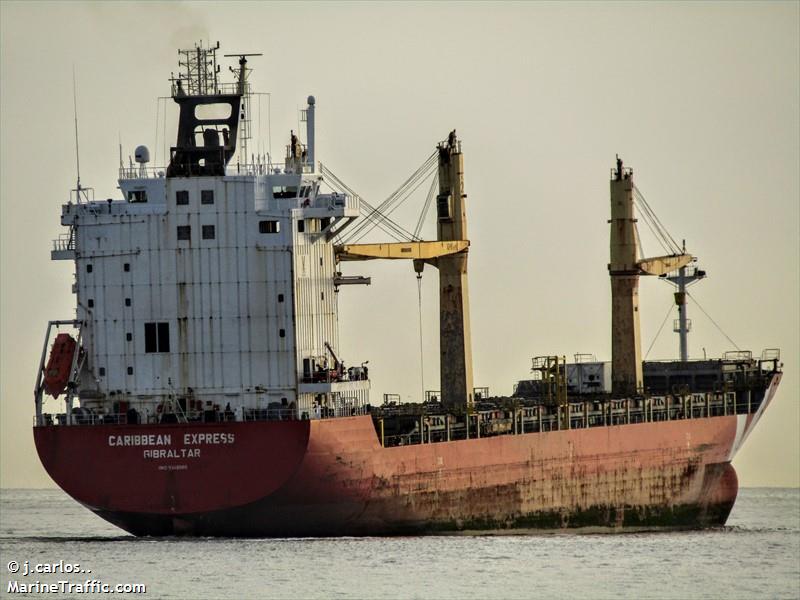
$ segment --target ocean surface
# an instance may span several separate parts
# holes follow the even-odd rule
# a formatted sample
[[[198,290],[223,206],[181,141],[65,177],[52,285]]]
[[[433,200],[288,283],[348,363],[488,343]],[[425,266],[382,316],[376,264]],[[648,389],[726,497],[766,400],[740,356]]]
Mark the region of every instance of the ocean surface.
[[[294,539],[135,539],[97,517],[57,490],[0,490],[0,597],[108,597],[86,580],[111,585],[144,584],[147,593],[125,593],[125,586],[113,596],[180,599],[229,598],[443,598],[447,599],[522,598],[633,598],[715,599],[800,598],[800,489],[743,488],[726,528],[693,532],[576,535],[568,534],[378,538]],[[57,592],[22,592],[21,583],[36,588],[36,581],[56,584]],[[24,573],[26,560],[29,569],[64,570],[77,563],[78,573]]]

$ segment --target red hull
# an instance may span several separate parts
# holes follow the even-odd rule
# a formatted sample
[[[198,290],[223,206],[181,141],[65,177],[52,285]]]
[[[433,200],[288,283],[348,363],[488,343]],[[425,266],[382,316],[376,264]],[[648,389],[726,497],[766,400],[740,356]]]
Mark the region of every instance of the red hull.
[[[261,535],[333,535],[521,527],[617,526],[625,524],[668,524],[675,509],[692,514],[697,526],[723,523],[736,497],[737,483],[727,459],[736,434],[736,416],[689,421],[641,424],[582,430],[541,433],[381,449],[370,417],[304,421],[148,426],[43,427],[36,430],[37,448],[48,472],[68,494],[109,520],[136,534]],[[170,446],[109,446],[109,439],[127,435],[170,438]],[[233,444],[185,445],[184,435],[233,434]],[[144,453],[171,450],[179,456],[197,448],[200,455],[189,458],[145,458]]]
[[[445,531],[583,527],[700,527],[724,524],[736,498],[738,485],[730,460],[769,402],[777,384],[777,377],[756,414],[648,423],[504,436],[382,449],[369,416],[301,421],[160,425],[46,426],[33,430],[38,451],[46,470],[67,493],[106,519],[137,535],[171,534],[257,536],[359,535]]]

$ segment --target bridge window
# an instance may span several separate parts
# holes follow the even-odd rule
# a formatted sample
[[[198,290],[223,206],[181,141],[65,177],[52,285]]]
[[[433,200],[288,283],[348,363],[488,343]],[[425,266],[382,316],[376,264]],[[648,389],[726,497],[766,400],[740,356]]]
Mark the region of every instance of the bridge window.
[[[186,190],[180,190],[176,192],[176,205],[189,205],[189,192]]]
[[[259,229],[260,233],[278,233],[280,230],[280,221],[272,220],[259,221]]]
[[[147,194],[145,190],[134,190],[128,192],[128,202],[133,203],[147,203]]]
[[[279,199],[280,198],[296,198],[297,196],[298,190],[297,186],[272,186],[272,192],[273,198]]]
[[[227,103],[213,103],[211,104],[200,104],[195,107],[194,113],[197,120],[225,120],[230,118],[232,113],[233,107]]]
[[[165,322],[156,323],[153,322],[149,323],[145,323],[145,353],[164,353],[170,351],[169,328],[169,324]]]

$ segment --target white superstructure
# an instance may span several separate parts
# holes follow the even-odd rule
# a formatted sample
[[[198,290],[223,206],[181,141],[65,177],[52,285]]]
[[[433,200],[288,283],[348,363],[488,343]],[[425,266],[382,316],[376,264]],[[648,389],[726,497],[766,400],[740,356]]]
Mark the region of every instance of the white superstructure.
[[[194,118],[196,104],[209,104],[217,97],[234,103],[237,95],[206,88],[192,97],[185,79],[172,89],[178,104],[188,96],[196,102],[181,106],[181,128],[186,107],[195,133],[209,144],[182,148],[180,134],[168,170],[146,168],[149,152],[137,147],[138,168],[121,168],[119,184],[123,199],[70,203],[62,208],[62,224],[70,228],[68,242],[57,243],[52,258],[75,260],[76,319],[84,348],[76,394],[91,417],[136,411],[141,420],[173,414],[178,421],[213,411],[238,420],[258,417],[268,409],[296,418],[359,412],[367,405],[369,384],[363,369],[343,366],[338,355],[338,319],[333,234],[359,215],[358,199],[347,195],[321,192],[322,180],[309,153],[292,134],[285,164],[228,165],[230,145],[235,145],[235,128]],[[182,156],[219,147],[220,133],[224,136],[226,157],[214,168],[217,174],[193,173],[189,158],[181,165]],[[242,56],[240,77],[247,76]],[[313,98],[309,97],[309,111],[313,115]],[[210,165],[201,158],[194,164]]]

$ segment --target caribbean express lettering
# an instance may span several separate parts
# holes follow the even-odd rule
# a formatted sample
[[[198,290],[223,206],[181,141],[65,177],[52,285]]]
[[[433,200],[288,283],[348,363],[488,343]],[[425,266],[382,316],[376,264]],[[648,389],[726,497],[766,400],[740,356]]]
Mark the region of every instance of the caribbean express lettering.
[[[139,434],[135,435],[108,435],[108,446],[158,446],[171,445],[171,434]]]
[[[235,440],[235,433],[222,433],[216,432],[214,433],[188,433],[184,434],[183,441],[185,445],[219,444],[232,444]]]

